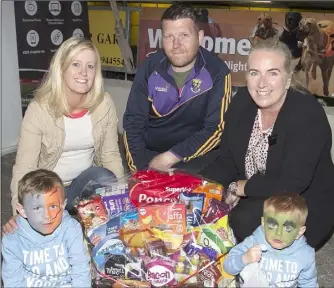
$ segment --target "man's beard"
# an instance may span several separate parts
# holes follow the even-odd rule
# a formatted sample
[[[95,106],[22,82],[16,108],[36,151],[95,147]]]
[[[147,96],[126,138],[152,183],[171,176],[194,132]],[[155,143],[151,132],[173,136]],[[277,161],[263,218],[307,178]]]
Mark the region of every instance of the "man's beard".
[[[177,57],[177,60],[175,61],[174,62],[173,57],[169,57],[167,56],[172,65],[175,67],[181,68],[186,66],[190,64],[196,59],[197,55],[197,53],[191,57],[187,58],[188,57]]]

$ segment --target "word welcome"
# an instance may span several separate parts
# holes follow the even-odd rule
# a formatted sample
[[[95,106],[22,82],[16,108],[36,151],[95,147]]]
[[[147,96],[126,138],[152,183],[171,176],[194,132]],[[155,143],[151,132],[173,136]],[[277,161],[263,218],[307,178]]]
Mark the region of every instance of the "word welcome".
[[[244,56],[249,55],[251,47],[251,43],[249,39],[244,38],[244,39],[237,40],[233,38],[219,37],[212,38],[208,36],[204,36],[201,46],[209,51],[214,50],[215,53],[222,54],[229,54],[233,55],[238,54]],[[149,48],[153,48],[162,47],[162,30],[158,29],[148,28]]]

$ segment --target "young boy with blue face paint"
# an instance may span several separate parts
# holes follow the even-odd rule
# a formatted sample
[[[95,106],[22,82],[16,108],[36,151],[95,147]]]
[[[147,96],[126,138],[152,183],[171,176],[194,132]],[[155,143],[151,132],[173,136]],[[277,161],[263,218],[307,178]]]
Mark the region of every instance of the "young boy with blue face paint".
[[[90,260],[83,239],[82,229],[79,223],[69,215],[65,208],[66,203],[62,181],[57,174],[51,171],[41,169],[26,174],[19,182],[19,202],[17,209],[20,215],[17,220],[18,228],[14,233],[5,235],[2,240],[2,253],[3,257],[2,276],[4,287],[91,287]]]
[[[262,287],[318,287],[315,257],[315,251],[307,243],[304,234],[306,229],[305,224],[308,212],[306,201],[302,197],[297,194],[280,195],[269,198],[264,203],[264,214],[262,218],[262,225],[256,229],[252,235],[248,237],[241,243],[232,248],[227,257],[224,263],[224,268],[226,272],[232,275],[240,274],[243,287],[259,286],[259,278],[261,278]]]

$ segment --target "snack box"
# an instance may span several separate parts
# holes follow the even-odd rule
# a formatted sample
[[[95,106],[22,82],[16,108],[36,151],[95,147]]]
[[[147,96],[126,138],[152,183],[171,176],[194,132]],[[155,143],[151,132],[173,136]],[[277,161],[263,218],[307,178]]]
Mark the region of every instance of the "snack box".
[[[138,208],[138,217],[141,229],[156,228],[163,231],[172,231],[183,235],[187,232],[186,219],[186,209],[184,204],[178,204],[174,204],[166,205],[154,205]]]

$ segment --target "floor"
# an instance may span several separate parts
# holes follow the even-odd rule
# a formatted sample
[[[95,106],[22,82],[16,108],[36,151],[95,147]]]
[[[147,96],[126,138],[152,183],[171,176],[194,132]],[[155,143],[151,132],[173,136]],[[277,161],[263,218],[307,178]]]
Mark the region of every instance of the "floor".
[[[327,243],[324,247],[317,252],[316,256],[318,275],[318,280],[321,287],[334,287],[334,234],[331,239]],[[10,188],[11,173],[15,158],[15,154],[13,153],[1,157],[1,189],[2,193],[1,202],[1,226],[10,218],[11,214],[11,205]]]

